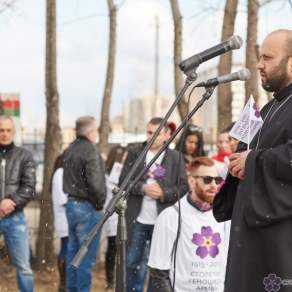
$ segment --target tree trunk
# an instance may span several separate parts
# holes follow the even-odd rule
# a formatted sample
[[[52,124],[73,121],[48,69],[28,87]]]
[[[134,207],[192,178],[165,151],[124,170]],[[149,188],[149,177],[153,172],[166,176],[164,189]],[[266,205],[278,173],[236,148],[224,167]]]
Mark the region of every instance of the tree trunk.
[[[174,23],[174,74],[175,92],[176,98],[183,87],[184,85],[183,77],[183,74],[179,68],[178,64],[182,59],[182,18],[180,14],[178,3],[178,0],[170,0],[171,4]],[[182,121],[183,120],[184,120],[186,116],[186,102],[184,97],[184,95],[178,104],[178,110]]]
[[[218,131],[219,131],[226,127],[231,123],[232,119],[232,99],[231,82],[227,83],[219,84],[218,89],[217,101],[218,107]],[[233,35],[234,31],[235,17],[236,19],[238,0],[226,0],[225,10],[224,15],[221,41],[225,41],[231,36]],[[225,75],[231,73],[232,65],[232,50],[220,56],[219,66],[218,71],[218,76]]]
[[[4,107],[3,109],[4,103],[1,99],[1,94],[0,96],[0,115],[3,115],[4,113]]]
[[[46,27],[46,97],[47,117],[46,126],[45,149],[43,183],[43,188],[41,202],[39,229],[36,247],[36,268],[40,269],[43,267],[52,267],[55,261],[54,256],[53,240],[54,226],[53,208],[50,187],[55,160],[58,154],[60,133],[59,124],[59,107],[58,109],[59,98],[57,90],[56,71],[56,5],[55,0],[47,0],[46,5],[47,12]]]
[[[101,115],[101,119],[99,131],[100,138],[99,147],[101,152],[107,154],[108,150],[108,138],[110,130],[109,112],[110,108],[110,103],[112,91],[114,74],[115,57],[116,41],[116,8],[112,0],[107,0],[108,4],[110,19],[110,27],[109,48],[108,61],[106,81],[105,86],[102,106]]]
[[[256,65],[258,61],[258,55],[259,49],[257,43],[257,33],[258,15],[259,5],[258,0],[248,0],[248,18],[247,29],[246,52],[246,68],[250,69],[251,74],[251,78],[245,82],[245,89],[246,93],[245,100],[247,102],[252,94],[257,103],[259,95],[258,82],[258,72],[256,68]]]

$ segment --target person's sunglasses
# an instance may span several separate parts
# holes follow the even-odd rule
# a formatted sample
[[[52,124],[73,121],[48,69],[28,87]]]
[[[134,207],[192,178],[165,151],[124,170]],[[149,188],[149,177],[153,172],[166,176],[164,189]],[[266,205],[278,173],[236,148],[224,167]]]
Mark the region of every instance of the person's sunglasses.
[[[206,184],[210,184],[213,180],[214,179],[216,184],[218,185],[219,184],[223,181],[223,178],[218,176],[219,177],[205,176],[191,176],[194,178],[203,178],[204,183]]]

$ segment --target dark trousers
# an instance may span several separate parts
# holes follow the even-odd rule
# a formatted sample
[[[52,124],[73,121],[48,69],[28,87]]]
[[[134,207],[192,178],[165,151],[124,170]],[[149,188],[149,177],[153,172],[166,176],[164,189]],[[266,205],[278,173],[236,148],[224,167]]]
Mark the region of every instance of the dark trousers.
[[[108,237],[108,248],[106,254],[106,277],[107,283],[109,283],[113,284],[114,282],[114,272],[116,255],[117,249],[116,240],[116,236],[110,236],[112,237]]]

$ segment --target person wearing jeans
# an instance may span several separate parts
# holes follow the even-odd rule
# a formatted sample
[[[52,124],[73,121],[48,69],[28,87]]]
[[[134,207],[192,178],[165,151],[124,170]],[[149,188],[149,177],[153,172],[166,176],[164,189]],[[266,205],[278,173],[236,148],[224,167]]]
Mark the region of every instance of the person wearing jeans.
[[[4,219],[0,219],[0,234],[4,234],[8,248],[12,258],[13,263],[16,268],[17,274],[18,287],[19,291],[23,292],[28,291],[33,291],[33,284],[34,280],[32,271],[30,267],[29,261],[30,257],[30,249],[28,237],[28,232],[25,217],[23,212],[19,212],[8,217]]]
[[[66,213],[69,224],[69,240],[67,248],[67,263],[69,265],[80,248],[83,244],[85,238],[93,227],[98,223],[104,212],[96,212],[96,211],[90,202],[79,202],[71,200],[68,200],[66,208]],[[86,291],[90,291],[91,281],[91,273],[96,261],[100,241],[101,231],[95,237],[89,246],[87,252],[78,269],[75,269],[69,266],[67,269],[68,276],[67,277],[67,287],[69,291]],[[74,288],[79,286],[78,290]]]
[[[128,239],[126,253],[126,270],[127,292],[137,291],[135,288],[137,284],[141,283],[140,278],[144,279],[146,275],[141,278],[140,268],[146,274],[147,266],[145,261],[141,261],[143,257],[146,241],[151,242],[153,227],[159,213],[167,207],[172,205],[189,190],[183,156],[179,157],[179,152],[166,148],[156,160],[154,164],[149,168],[147,172],[137,183],[132,189],[129,195],[127,203],[127,209],[125,214],[127,225]],[[123,167],[119,180],[119,185],[121,185],[127,176],[140,155],[160,125],[162,118],[152,118],[147,125],[147,142],[133,148],[130,148]],[[138,166],[126,187],[132,184],[135,179],[145,166],[153,159],[155,155],[162,147],[165,142],[168,138],[167,130],[169,126],[165,125],[157,137],[147,153],[145,159]],[[151,279],[149,285],[152,286]]]
[[[0,159],[1,163],[0,170],[0,185],[1,189],[0,202],[0,236],[4,234],[11,257],[16,270],[18,286],[18,290],[22,292],[33,292],[34,279],[29,260],[30,258],[30,251],[26,220],[23,211],[26,204],[31,200],[34,195],[35,189],[35,166],[32,154],[25,149],[15,146],[13,142],[15,132],[13,120],[8,116],[0,116]]]
[[[89,292],[91,285],[91,273],[95,263],[99,245],[100,237],[100,232],[92,241],[84,258],[77,270],[70,267],[70,263],[84,242],[86,236],[99,221],[103,214],[103,207],[106,196],[106,192],[104,172],[104,165],[97,146],[95,145],[98,131],[96,121],[90,117],[80,117],[76,122],[76,138],[64,152],[64,161],[63,166],[64,170],[63,179],[63,191],[68,194],[68,201],[66,205],[66,214],[68,222],[69,231],[66,262],[67,266],[66,272],[67,276],[67,288],[69,292]]]
[[[147,240],[144,249],[144,253],[142,257],[142,259],[139,264],[139,269],[137,270],[137,274],[136,278],[137,280],[135,284],[135,292],[143,292],[144,290],[144,286],[147,279],[147,272],[148,268],[147,265],[149,257],[150,249],[150,240]],[[148,287],[147,292],[154,292],[153,285],[150,285],[149,283]],[[153,279],[149,280],[152,281],[152,280]]]
[[[147,265],[149,253],[149,243],[152,237],[153,230],[154,226],[152,225],[148,225],[137,222],[135,226],[133,231],[133,235],[131,241],[132,244],[128,247],[126,255],[127,269],[127,285],[130,287],[135,287],[135,291],[143,291],[144,286],[147,272]],[[148,288],[148,292],[154,291],[151,282]],[[144,254],[146,250],[147,254]]]

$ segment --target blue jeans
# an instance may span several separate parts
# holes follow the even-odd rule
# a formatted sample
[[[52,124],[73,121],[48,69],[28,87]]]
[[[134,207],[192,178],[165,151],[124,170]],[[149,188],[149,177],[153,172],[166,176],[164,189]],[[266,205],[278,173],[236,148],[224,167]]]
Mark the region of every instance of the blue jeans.
[[[84,243],[84,239],[92,229],[99,221],[103,215],[103,213],[98,213],[90,202],[79,202],[68,200],[66,207],[66,213],[68,221],[69,233],[67,249],[66,274],[67,272],[67,288],[69,292],[89,292],[91,285],[91,273],[96,261],[99,246],[101,231],[97,234],[91,243],[85,256],[78,269],[70,268],[70,264],[80,248]]]
[[[129,246],[127,247],[126,254],[126,274],[127,292],[140,291],[136,288],[141,288],[141,291],[143,291],[143,287],[140,287],[145,284],[140,282],[145,280],[147,269],[147,261],[142,261],[147,240],[151,242],[154,225],[148,225],[137,222],[134,228],[130,242]],[[152,281],[150,281],[149,286],[149,291],[153,291],[152,288]]]
[[[18,290],[21,292],[32,292],[33,290],[34,281],[33,274],[31,269],[29,260],[30,258],[30,249],[26,222],[25,217],[23,211],[11,216],[6,218],[0,219],[0,235],[4,234],[7,244],[10,253],[12,258],[13,263],[16,268],[18,285]]]
[[[150,243],[148,240],[145,245],[143,256],[141,261],[139,265],[140,267],[138,271],[137,272],[135,287],[135,292],[143,292],[147,274],[148,268],[147,264],[149,259],[150,249]],[[149,284],[147,292],[154,292],[154,289],[152,283],[152,279],[150,278]]]

